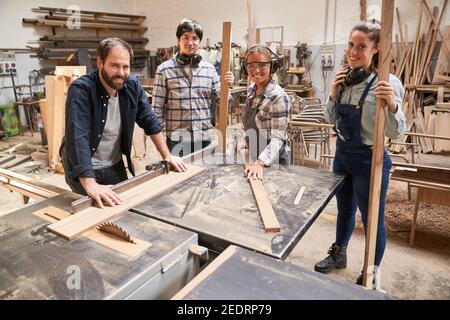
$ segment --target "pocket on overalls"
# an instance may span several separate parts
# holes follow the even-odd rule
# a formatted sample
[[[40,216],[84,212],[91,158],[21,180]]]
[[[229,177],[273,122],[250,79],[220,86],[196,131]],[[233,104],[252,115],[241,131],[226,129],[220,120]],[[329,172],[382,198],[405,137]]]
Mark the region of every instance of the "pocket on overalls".
[[[351,133],[353,130],[353,125],[348,116],[341,116],[336,122],[336,126],[338,133],[346,141],[350,141],[352,138]]]

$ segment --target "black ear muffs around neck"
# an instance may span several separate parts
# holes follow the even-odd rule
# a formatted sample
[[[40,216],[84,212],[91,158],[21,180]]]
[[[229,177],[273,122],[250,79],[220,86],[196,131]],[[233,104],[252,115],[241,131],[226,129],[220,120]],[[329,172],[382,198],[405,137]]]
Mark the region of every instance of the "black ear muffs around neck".
[[[178,53],[176,57],[176,60],[181,66],[190,65],[194,67],[197,67],[202,59],[202,57],[201,56],[197,54],[192,54],[194,55],[190,56],[183,54]]]
[[[360,83],[364,81],[364,80],[371,74],[364,69],[365,68],[359,67],[352,68],[348,67],[347,74],[344,82],[344,86],[346,87],[355,85]]]

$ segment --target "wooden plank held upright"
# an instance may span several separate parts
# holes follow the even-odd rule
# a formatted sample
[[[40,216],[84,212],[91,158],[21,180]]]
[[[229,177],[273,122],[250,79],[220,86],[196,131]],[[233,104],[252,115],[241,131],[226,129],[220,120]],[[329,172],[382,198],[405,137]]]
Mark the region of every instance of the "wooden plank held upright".
[[[221,136],[219,137],[221,152],[225,154],[227,147],[227,132],[228,110],[228,100],[230,89],[227,82],[222,79],[221,81],[220,98],[219,117],[218,126]],[[223,22],[222,47],[221,74],[223,79],[223,75],[228,71],[230,71],[230,65],[231,43],[231,22]]]
[[[368,288],[372,288],[376,242],[378,221],[383,163],[384,143],[385,136],[384,134],[386,119],[386,106],[384,100],[377,98],[373,150],[371,170],[371,178],[369,198],[368,217],[368,222],[366,234],[366,238],[365,255],[363,273],[363,285]],[[379,57],[378,76],[378,81],[388,81],[389,77],[392,41],[392,33],[394,9],[394,0],[382,0],[381,28]]]

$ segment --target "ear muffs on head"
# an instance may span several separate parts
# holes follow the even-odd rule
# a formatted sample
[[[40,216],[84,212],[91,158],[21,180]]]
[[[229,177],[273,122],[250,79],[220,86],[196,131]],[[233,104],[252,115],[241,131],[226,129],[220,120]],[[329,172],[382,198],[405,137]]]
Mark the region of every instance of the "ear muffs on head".
[[[241,69],[245,76],[248,76],[247,64],[246,61],[249,50],[258,46],[259,47],[264,48],[268,50],[271,56],[270,59],[270,75],[272,75],[277,72],[280,68],[281,64],[280,60],[277,54],[276,54],[267,46],[263,44],[256,44],[247,49],[247,50],[244,56],[244,58],[241,62]]]

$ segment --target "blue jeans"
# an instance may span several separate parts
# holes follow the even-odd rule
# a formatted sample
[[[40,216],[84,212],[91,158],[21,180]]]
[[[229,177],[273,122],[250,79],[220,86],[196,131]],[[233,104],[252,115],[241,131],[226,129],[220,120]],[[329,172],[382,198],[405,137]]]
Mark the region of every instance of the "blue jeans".
[[[347,246],[353,232],[355,225],[355,220],[356,208],[359,208],[365,231],[367,233],[367,221],[371,171],[372,150],[369,148],[356,147],[345,145],[339,140],[336,145],[336,153],[333,165],[333,172],[341,175],[345,175],[344,184],[336,193],[338,211],[336,231],[336,244],[340,246]],[[392,163],[385,149],[384,153],[379,212],[375,258],[375,265],[379,266],[383,256],[386,244],[386,231],[384,221],[384,216],[385,200],[388,188],[389,178],[389,173]]]

